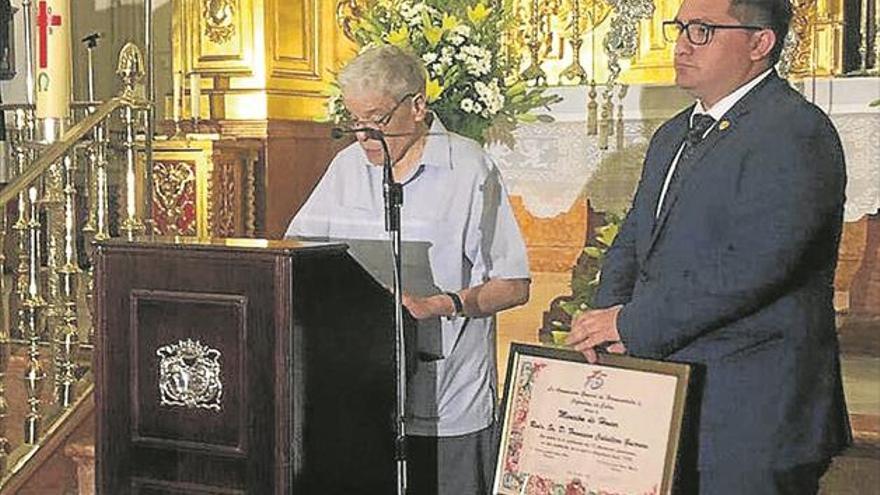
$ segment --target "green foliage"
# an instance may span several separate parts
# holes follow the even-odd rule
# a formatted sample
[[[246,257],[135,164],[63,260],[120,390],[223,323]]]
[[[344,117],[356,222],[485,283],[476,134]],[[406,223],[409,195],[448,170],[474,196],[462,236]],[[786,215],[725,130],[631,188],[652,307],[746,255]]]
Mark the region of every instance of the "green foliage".
[[[430,106],[449,129],[482,142],[500,142],[512,147],[512,132],[520,122],[553,120],[548,116],[531,114],[534,110],[558,101],[558,97],[547,95],[544,87],[530,87],[518,77],[516,57],[507,57],[503,48],[503,40],[513,18],[511,0],[504,0],[502,8],[490,7],[482,1],[466,0],[373,0],[362,17],[354,21],[352,29],[357,42],[363,48],[383,44],[393,44],[410,49],[424,61],[428,74],[426,92]],[[345,117],[337,94],[331,96],[329,114],[338,121]]]
[[[570,300],[560,303],[560,308],[568,315],[572,317],[583,311],[592,308],[592,301],[599,284],[601,268],[606,253],[612,244],[619,231],[622,219],[614,215],[608,215],[605,225],[598,227],[592,244],[585,247],[582,256],[573,272],[571,284],[572,296]]]

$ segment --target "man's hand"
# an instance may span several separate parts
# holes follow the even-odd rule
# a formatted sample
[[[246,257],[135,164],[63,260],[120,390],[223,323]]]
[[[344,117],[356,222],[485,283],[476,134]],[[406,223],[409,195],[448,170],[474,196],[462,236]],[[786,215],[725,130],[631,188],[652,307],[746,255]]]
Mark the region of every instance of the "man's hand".
[[[586,311],[573,319],[571,333],[566,339],[566,343],[583,354],[591,364],[597,361],[597,357],[595,348],[604,344],[610,344],[605,348],[609,352],[621,354],[627,351],[620,338],[616,323],[618,314],[623,305],[617,305],[610,308]]]
[[[421,320],[433,317],[449,315],[453,313],[454,309],[453,303],[449,297],[443,294],[426,297],[411,296],[403,293],[402,300],[405,307],[414,318]]]

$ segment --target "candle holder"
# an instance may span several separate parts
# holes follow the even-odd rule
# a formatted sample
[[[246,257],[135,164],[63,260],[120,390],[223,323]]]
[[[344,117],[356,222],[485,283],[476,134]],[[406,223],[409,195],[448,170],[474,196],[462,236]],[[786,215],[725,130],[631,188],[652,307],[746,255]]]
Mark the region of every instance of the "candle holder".
[[[585,69],[580,62],[580,53],[583,42],[581,24],[581,13],[580,9],[581,5],[580,0],[573,0],[571,8],[571,18],[570,25],[571,37],[570,42],[572,50],[572,63],[560,73],[560,80],[570,80],[574,84],[579,84],[587,79],[587,74]]]
[[[198,125],[200,118],[201,78],[199,73],[195,72],[191,72],[188,77],[189,83],[190,107],[190,115],[193,133],[198,132]]]
[[[183,82],[183,73],[180,71],[175,71],[172,75],[172,121],[174,126],[173,133],[170,137],[172,139],[179,139],[183,137],[183,132],[181,128],[181,117],[183,102],[182,98]]]

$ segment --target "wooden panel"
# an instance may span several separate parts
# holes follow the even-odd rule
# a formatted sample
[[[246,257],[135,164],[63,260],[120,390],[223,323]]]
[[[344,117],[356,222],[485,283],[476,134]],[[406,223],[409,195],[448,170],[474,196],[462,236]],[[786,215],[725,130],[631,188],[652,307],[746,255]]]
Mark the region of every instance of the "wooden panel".
[[[133,425],[132,445],[172,448],[242,456],[247,455],[247,371],[245,358],[248,345],[246,321],[247,300],[244,296],[215,294],[133,290],[131,296],[131,395]],[[196,341],[209,348],[219,350],[222,388],[219,411],[195,407],[160,405],[158,348],[188,340]]]
[[[271,26],[271,45],[272,75],[276,77],[289,77],[311,79],[320,79],[318,44],[320,28],[318,21],[319,14],[319,0],[268,0],[267,12]],[[328,51],[332,47],[325,47]]]

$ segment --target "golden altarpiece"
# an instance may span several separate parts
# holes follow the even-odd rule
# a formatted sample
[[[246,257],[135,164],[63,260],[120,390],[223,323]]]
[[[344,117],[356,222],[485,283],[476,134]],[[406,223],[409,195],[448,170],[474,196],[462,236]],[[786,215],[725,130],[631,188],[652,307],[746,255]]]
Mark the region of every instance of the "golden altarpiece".
[[[335,70],[354,50],[335,26],[336,4],[325,0],[227,0],[198,2],[184,0],[172,2],[173,92],[165,98],[166,115],[174,117],[160,126],[170,137],[154,141],[152,180],[152,221],[156,233],[188,235],[281,237],[290,218],[306,198],[338,145],[331,141],[329,127],[317,121],[326,112],[324,100]]]
[[[356,50],[344,33],[345,24],[370,5],[369,1],[347,0],[177,0],[172,3],[173,92],[164,98],[165,114],[174,118],[161,126],[171,138],[155,141],[152,211],[155,232],[280,237],[289,219],[308,195],[338,145],[329,140],[329,127],[318,122],[326,113],[325,101],[335,72]],[[638,29],[637,38],[622,44],[622,66],[618,82],[628,85],[673,83],[672,47],[663,40],[661,22],[675,16],[680,0],[643,1],[649,15],[644,19],[626,11],[625,5],[603,0],[574,0],[570,2],[514,2],[514,12],[523,23],[511,32],[508,49],[538,60],[549,82],[559,82],[576,67],[599,83],[609,82],[609,52],[595,46],[612,33],[609,25],[612,14]],[[841,75],[844,16],[842,0],[797,0],[792,32],[795,42],[789,52],[789,77]],[[571,24],[572,13],[579,13],[587,20]],[[183,215],[176,221],[167,215]]]
[[[326,101],[334,74],[357,49],[346,33],[348,27],[374,0],[179,0],[172,3],[173,93],[165,96],[165,114],[175,117],[161,126],[171,138],[155,140],[152,211],[155,232],[280,237],[292,215],[305,200],[339,144],[329,140],[329,126],[318,122],[326,115]],[[663,39],[661,22],[675,17],[681,0],[577,0],[542,2],[521,0],[511,3],[516,20],[506,42],[506,50],[523,55],[523,74],[556,85],[573,84],[589,93],[598,127],[599,140],[624,149],[622,100],[628,87],[673,86],[672,46]],[[792,24],[781,69],[794,82],[876,73],[878,44],[878,10],[873,0],[860,0],[854,14],[843,0],[795,0]],[[571,211],[553,218],[534,217],[524,206],[516,209],[528,242],[534,269],[566,269],[583,246],[586,214]],[[850,237],[866,240],[870,224],[849,225],[841,256],[840,285],[849,286],[869,248],[862,242],[846,244]]]

